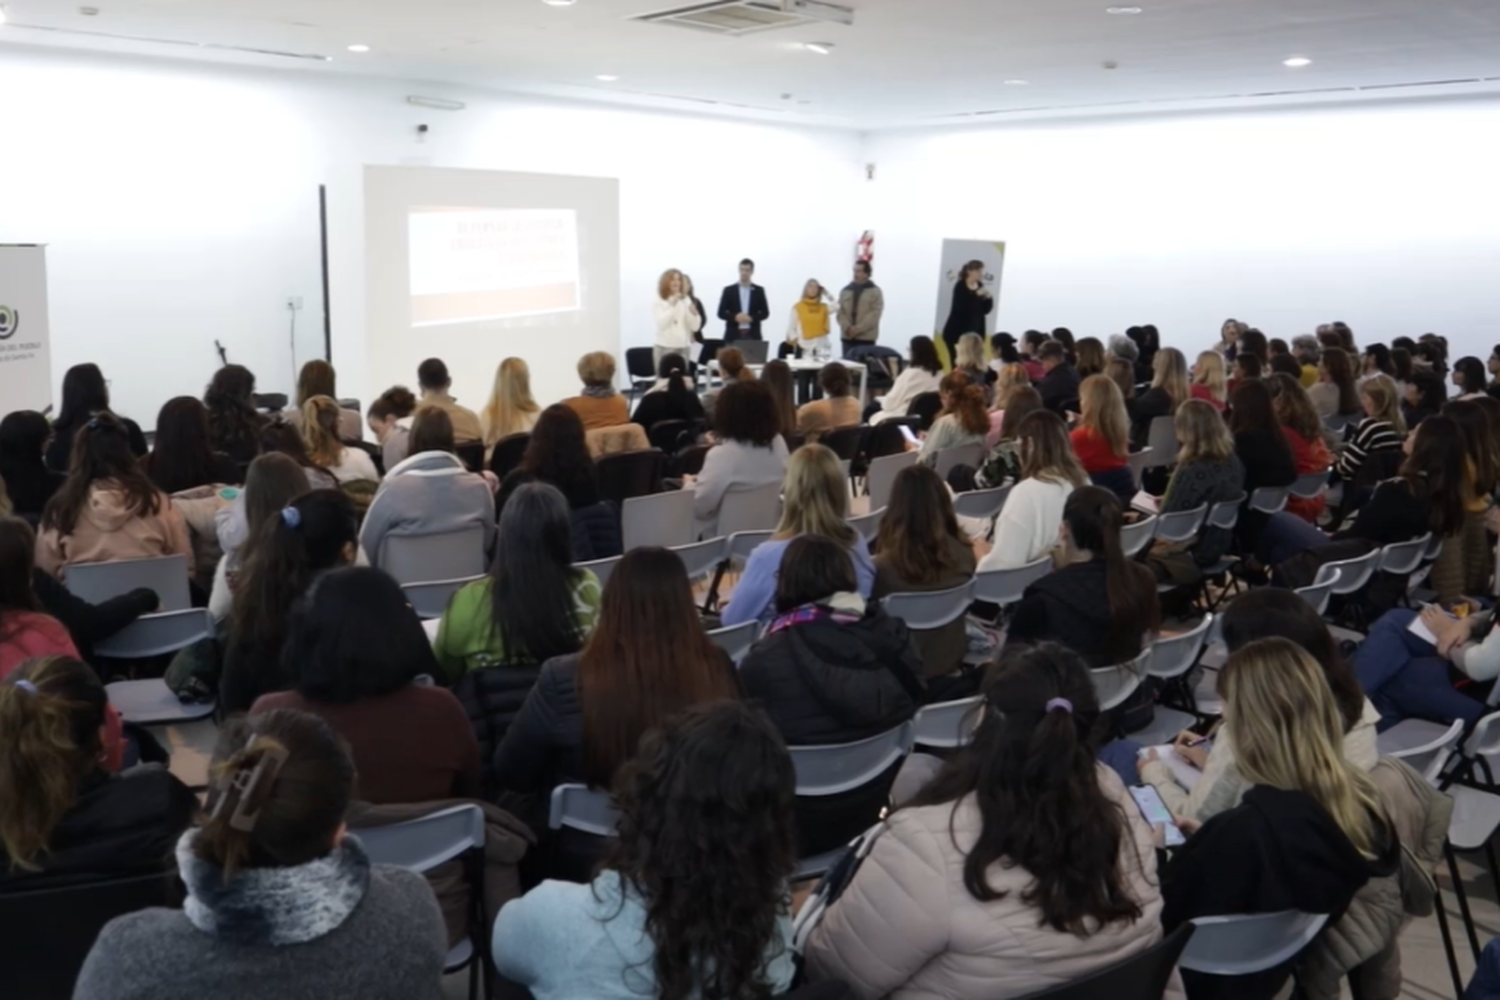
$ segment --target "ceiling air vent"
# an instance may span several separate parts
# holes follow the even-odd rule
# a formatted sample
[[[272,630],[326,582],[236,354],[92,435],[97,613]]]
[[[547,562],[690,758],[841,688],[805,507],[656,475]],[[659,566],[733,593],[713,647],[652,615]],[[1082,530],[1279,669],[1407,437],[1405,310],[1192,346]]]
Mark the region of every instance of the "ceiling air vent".
[[[651,23],[657,23],[728,36],[736,36],[818,22],[831,21],[852,24],[853,12],[849,9],[807,0],[716,0],[636,16],[631,19]]]

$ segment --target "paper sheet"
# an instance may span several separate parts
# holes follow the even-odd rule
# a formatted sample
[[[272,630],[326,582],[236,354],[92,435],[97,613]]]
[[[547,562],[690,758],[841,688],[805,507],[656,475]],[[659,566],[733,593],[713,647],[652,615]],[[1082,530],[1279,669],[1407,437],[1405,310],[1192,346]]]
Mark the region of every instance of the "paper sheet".
[[[1142,748],[1143,757],[1148,749],[1156,750],[1158,758],[1172,773],[1177,783],[1190,793],[1202,778],[1202,772],[1180,755],[1172,744],[1168,744],[1151,748]]]

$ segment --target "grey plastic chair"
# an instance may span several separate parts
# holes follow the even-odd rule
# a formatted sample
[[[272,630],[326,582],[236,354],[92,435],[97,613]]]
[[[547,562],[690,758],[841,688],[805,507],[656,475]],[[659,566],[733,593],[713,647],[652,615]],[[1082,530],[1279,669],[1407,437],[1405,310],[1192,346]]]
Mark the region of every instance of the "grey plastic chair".
[[[918,459],[918,452],[912,451],[871,459],[866,475],[866,482],[872,510],[882,509],[888,506],[896,475],[903,469],[916,464]]]
[[[1150,423],[1147,444],[1155,458],[1147,468],[1174,465],[1180,446],[1176,435],[1174,418],[1170,416],[1157,416]]]
[[[615,835],[618,822],[618,813],[609,795],[580,784],[564,784],[553,789],[550,802],[549,827],[554,830],[566,828],[601,837],[611,837]]]
[[[974,696],[968,698],[928,705],[918,710],[913,720],[915,745],[941,749],[956,748],[968,743],[982,716],[984,696]]]
[[[796,793],[799,798],[816,798],[840,795],[865,786],[880,778],[911,751],[914,738],[914,722],[908,721],[900,726],[865,740],[839,745],[789,748],[796,775]],[[795,878],[800,879],[815,876],[825,871],[843,855],[845,849],[841,848],[822,855],[805,859],[800,863]]]
[[[1016,568],[980,570],[974,578],[973,599],[992,603],[1003,607],[1021,600],[1027,587],[1052,571],[1052,560],[1045,556],[1033,562]]]
[[[934,471],[946,482],[948,475],[953,469],[963,465],[977,468],[985,456],[985,449],[982,441],[943,449],[937,452],[934,463]]]
[[[387,535],[382,542],[376,565],[402,584],[452,580],[482,575],[486,569],[483,528],[478,525],[471,525],[457,531],[420,535]]]
[[[1186,698],[1191,694],[1181,682],[1196,664],[1218,618],[1209,613],[1190,630],[1178,635],[1158,637],[1150,647],[1150,656],[1146,666],[1146,675],[1162,682],[1167,691],[1180,690]],[[1143,729],[1130,733],[1130,738],[1147,746],[1170,742],[1180,733],[1198,721],[1195,715],[1159,704],[1154,706],[1152,722]]]
[[[881,520],[885,512],[885,508],[875,509],[869,514],[850,517],[847,522],[868,541],[873,540],[878,533]]]
[[[72,565],[67,568],[65,584],[71,593],[91,603],[101,603],[140,587],[149,588],[158,595],[161,611],[143,616],[108,638],[95,643],[94,651],[97,655],[121,659],[142,659],[168,654],[215,635],[215,626],[207,609],[191,608],[186,555],[175,555],[150,559]],[[189,714],[177,714],[161,721],[201,718],[197,711],[202,706],[187,706]],[[160,680],[148,683],[161,686],[157,696],[167,689]],[[165,694],[175,703],[175,696]]]
[[[914,631],[925,631],[941,628],[963,617],[974,600],[975,584],[972,579],[956,587],[938,591],[893,593],[883,599],[882,606],[888,614],[905,622],[908,628]]]
[[[1131,470],[1134,484],[1138,490],[1141,486],[1142,480],[1145,470],[1156,467],[1155,462],[1156,453],[1151,447],[1146,447],[1138,451],[1128,454],[1128,464]]]
[[[646,546],[672,547],[694,543],[694,492],[684,489],[625,499],[622,508],[622,528],[624,551]]]
[[[1158,518],[1152,514],[1132,523],[1123,524],[1121,530],[1121,544],[1123,553],[1130,559],[1143,550],[1151,543],[1156,531]]]
[[[1314,499],[1325,494],[1329,486],[1329,476],[1332,469],[1325,469],[1299,475],[1289,489],[1290,495],[1302,499]]]
[[[959,516],[987,520],[996,517],[1001,511],[1012,487],[1006,486],[999,488],[958,493],[953,499],[955,513]]]
[[[402,590],[419,618],[426,620],[441,618],[453,596],[465,585],[483,579],[482,575],[470,577],[448,580],[407,584],[402,586]]]
[[[1285,509],[1290,493],[1290,487],[1262,487],[1255,490],[1251,495],[1249,502],[1249,509],[1263,513],[1272,514],[1279,512]]]
[[[1332,576],[1320,583],[1297,589],[1294,592],[1305,599],[1321,617],[1325,613],[1338,576],[1337,570]]]
[[[689,544],[670,547],[684,563],[690,580],[696,580],[712,573],[723,559],[727,544],[727,538],[719,537]]]
[[[1193,920],[1196,929],[1179,960],[1179,968],[1200,973],[1221,976],[1245,976],[1277,967],[1296,957],[1313,941],[1327,923],[1328,915],[1285,911],[1281,913],[1203,917]]]
[[[1448,726],[1423,720],[1406,719],[1377,736],[1377,749],[1381,755],[1399,759],[1418,772],[1431,784],[1437,784],[1443,772],[1463,741],[1464,722],[1458,719]]]
[[[1226,530],[1232,530],[1237,526],[1240,510],[1245,504],[1247,499],[1246,495],[1242,494],[1236,498],[1211,505],[1206,521],[1204,526]]]
[[[722,536],[729,536],[741,532],[771,530],[775,528],[780,516],[782,485],[779,481],[752,488],[730,489],[724,493],[720,506],[717,522],[717,533]]]
[[[1208,512],[1208,504],[1203,504],[1193,509],[1157,515],[1154,538],[1174,543],[1186,542],[1196,536],[1205,522]]]
[[[724,559],[731,564],[743,564],[755,548],[771,539],[774,533],[773,529],[737,532],[729,536],[726,541]]]
[[[1141,686],[1151,654],[1149,645],[1139,656],[1129,662],[1090,670],[1090,676],[1096,692],[1101,712],[1107,712],[1124,703]]]
[[[105,685],[108,699],[124,721],[140,725],[162,725],[195,721],[210,717],[215,710],[215,702],[197,703],[182,703],[160,678],[130,681],[120,681]]]
[[[1389,544],[1382,549],[1378,567],[1380,571],[1402,576],[1412,573],[1420,567],[1424,560],[1432,539],[1431,532],[1409,542]]]
[[[736,666],[740,664],[759,637],[761,630],[761,623],[757,620],[753,619],[740,624],[708,631],[707,635],[712,642],[727,653]]]
[[[1382,550],[1378,549],[1358,558],[1327,563],[1319,569],[1337,569],[1339,574],[1333,585],[1332,594],[1343,595],[1357,593],[1365,587],[1373,576],[1382,557]]]
[[[609,558],[573,564],[575,569],[590,571],[597,577],[601,591],[607,584],[608,580],[614,569],[620,562],[622,556],[615,556]]]

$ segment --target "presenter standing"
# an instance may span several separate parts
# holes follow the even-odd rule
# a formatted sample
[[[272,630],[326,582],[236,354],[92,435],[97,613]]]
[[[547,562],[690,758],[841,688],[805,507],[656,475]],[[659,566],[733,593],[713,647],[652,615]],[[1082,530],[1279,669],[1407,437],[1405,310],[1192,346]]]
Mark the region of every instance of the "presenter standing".
[[[994,301],[990,292],[983,282],[984,262],[972,260],[965,264],[959,278],[954,287],[950,312],[943,331],[943,338],[947,346],[950,366],[956,363],[958,341],[965,333],[975,333],[981,338],[986,337],[986,317],[993,311]]]
[[[739,340],[763,340],[761,325],[770,315],[765,289],[753,283],[755,263],[746,257],[739,265],[740,281],[723,289],[717,317],[726,322],[725,343],[730,344]]]
[[[846,357],[854,347],[874,345],[878,340],[880,323],[883,312],[883,292],[872,280],[872,267],[869,261],[858,261],[854,264],[853,281],[841,291],[838,306],[838,319]]]
[[[793,307],[786,339],[788,346],[801,351],[802,356],[818,360],[825,360],[831,356],[831,347],[829,335],[831,329],[829,304],[834,302],[832,295],[815,279],[810,279],[805,285],[803,295]]]
[[[688,357],[691,346],[702,325],[702,319],[687,291],[687,284],[684,275],[676,269],[669,269],[660,276],[658,287],[658,296],[654,310],[656,329],[654,348],[654,365],[659,368],[663,358],[670,353]]]

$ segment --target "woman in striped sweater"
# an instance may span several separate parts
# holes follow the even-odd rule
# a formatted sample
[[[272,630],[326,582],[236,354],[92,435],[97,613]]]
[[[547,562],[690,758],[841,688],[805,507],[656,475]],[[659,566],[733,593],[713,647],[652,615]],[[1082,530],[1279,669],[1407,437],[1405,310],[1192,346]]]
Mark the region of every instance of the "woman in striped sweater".
[[[1335,467],[1338,478],[1351,483],[1368,457],[1375,452],[1400,449],[1406,435],[1406,428],[1400,405],[1400,395],[1393,379],[1384,374],[1375,374],[1359,385],[1360,402],[1366,415],[1355,428],[1352,436],[1341,452]]]

